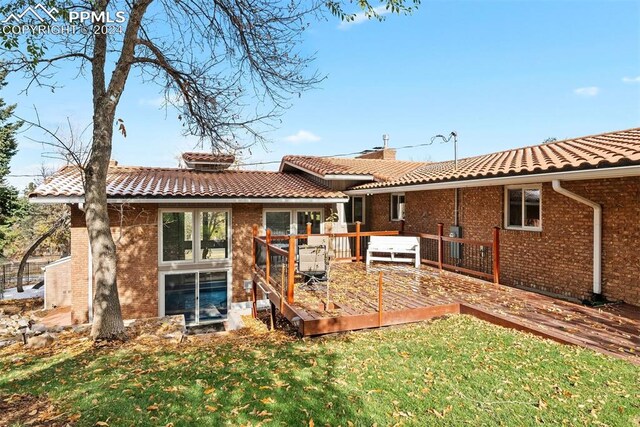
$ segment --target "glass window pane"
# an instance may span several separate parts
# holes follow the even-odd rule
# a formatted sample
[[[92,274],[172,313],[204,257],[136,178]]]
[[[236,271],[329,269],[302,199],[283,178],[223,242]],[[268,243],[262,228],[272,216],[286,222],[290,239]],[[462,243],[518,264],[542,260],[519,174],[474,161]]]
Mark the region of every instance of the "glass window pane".
[[[199,273],[199,322],[223,318],[227,316],[227,276],[226,272],[207,272],[205,273]]]
[[[345,219],[347,223],[352,223],[354,222],[353,211],[353,204],[354,198],[350,197],[349,201],[344,205],[345,211]]]
[[[321,211],[297,211],[297,223],[298,233],[302,234],[306,232],[306,224],[311,221],[312,227],[312,234],[320,234],[321,215]]]
[[[522,226],[522,189],[509,189],[508,192],[508,226]]]
[[[540,212],[541,214],[540,207],[541,195],[539,189],[525,189],[525,225],[533,227],[540,227]]]
[[[162,212],[162,236],[163,252],[162,257],[163,261],[193,260],[193,214],[190,212]]]
[[[208,212],[201,212],[200,217],[200,241],[201,259],[205,260],[210,259],[223,259],[228,258],[228,238],[227,234],[228,212],[220,212],[210,211]]]
[[[165,316],[184,314],[186,323],[192,323],[196,321],[195,315],[196,305],[195,279],[197,275],[193,273],[186,274],[171,274],[165,275]]]
[[[272,234],[277,235],[287,235],[291,233],[291,216],[290,212],[286,211],[274,211],[270,212],[266,212],[265,217],[265,227],[271,230]]]
[[[399,215],[398,208],[398,196],[396,195],[392,195],[391,198],[391,219],[398,219],[398,213]]]
[[[353,222],[354,222],[358,221],[363,222],[363,198],[361,197],[355,197],[353,200]]]

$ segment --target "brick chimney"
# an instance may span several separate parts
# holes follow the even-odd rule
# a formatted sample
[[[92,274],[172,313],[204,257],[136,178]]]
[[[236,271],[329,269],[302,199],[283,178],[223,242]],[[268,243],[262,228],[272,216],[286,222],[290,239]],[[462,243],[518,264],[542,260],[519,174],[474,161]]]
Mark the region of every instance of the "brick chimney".
[[[355,158],[366,159],[371,159],[392,160],[396,160],[396,150],[388,147],[389,136],[385,133],[383,136],[383,148],[381,149],[373,150],[360,155]]]

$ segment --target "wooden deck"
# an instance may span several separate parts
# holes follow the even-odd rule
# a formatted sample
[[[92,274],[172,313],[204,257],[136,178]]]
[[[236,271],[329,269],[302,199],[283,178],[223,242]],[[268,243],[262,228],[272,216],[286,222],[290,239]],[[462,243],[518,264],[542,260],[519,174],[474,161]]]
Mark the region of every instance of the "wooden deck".
[[[599,308],[591,308],[546,296],[433,269],[423,265],[420,269],[389,264],[376,264],[367,271],[363,263],[332,263],[331,278],[327,286],[304,286],[296,276],[295,302],[290,304],[281,298],[282,291],[267,285],[258,275],[254,278],[267,293],[274,307],[295,324],[302,335],[308,336],[416,322],[448,314],[468,314],[492,323],[531,333],[563,343],[586,347],[640,364],[640,308],[622,304]],[[382,273],[382,298],[379,302],[379,274]]]

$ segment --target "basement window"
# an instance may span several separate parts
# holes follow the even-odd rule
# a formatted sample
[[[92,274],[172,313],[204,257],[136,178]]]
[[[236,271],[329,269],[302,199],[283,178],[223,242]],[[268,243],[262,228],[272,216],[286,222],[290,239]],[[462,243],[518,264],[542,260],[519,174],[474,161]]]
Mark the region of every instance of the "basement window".
[[[526,186],[512,186],[506,187],[505,196],[505,227],[509,229],[518,229],[536,231],[542,230],[541,207],[541,185],[528,185]]]

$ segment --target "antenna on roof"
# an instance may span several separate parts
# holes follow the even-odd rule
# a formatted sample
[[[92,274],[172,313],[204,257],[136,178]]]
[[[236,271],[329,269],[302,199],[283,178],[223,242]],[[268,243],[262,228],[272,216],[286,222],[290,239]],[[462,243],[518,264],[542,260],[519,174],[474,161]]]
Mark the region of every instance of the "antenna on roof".
[[[442,139],[442,143],[447,143],[453,139],[454,151],[454,170],[457,170],[457,134],[455,131],[451,131],[447,138],[445,136],[440,134],[436,135],[431,138],[431,143],[433,143],[435,139],[439,139],[438,138]]]

